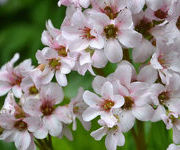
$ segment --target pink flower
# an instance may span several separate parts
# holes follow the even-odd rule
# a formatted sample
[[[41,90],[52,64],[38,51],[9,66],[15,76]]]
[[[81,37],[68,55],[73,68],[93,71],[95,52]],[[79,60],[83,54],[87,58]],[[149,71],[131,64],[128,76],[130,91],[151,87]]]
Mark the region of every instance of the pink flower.
[[[31,128],[33,124],[36,124],[38,126],[37,122],[37,118],[34,117],[34,122],[28,123],[26,119],[30,116],[28,114],[24,112],[23,108],[16,104],[14,97],[12,93],[9,93],[6,98],[5,101],[4,105],[1,111],[0,118],[0,125],[3,130],[3,132],[0,136],[1,141],[2,140],[4,140],[7,142],[15,142],[15,146],[20,150],[35,150],[36,148],[34,141],[34,139],[32,133],[30,133],[29,128]]]
[[[19,59],[19,54],[15,54],[13,58],[6,64],[1,68],[0,73],[0,96],[2,96],[6,94],[11,90],[12,90],[16,97],[20,98],[22,94],[22,90],[20,86],[23,78],[34,68],[31,65],[31,61],[32,60],[28,59],[19,64],[18,66],[14,67],[14,63]]]
[[[157,70],[158,70],[160,76],[163,83],[168,84],[169,84],[169,79],[171,76],[172,72],[180,72],[180,67],[179,62],[180,64],[179,56],[180,58],[180,52],[177,44],[175,43],[167,45],[166,43],[159,41],[157,43],[157,49],[155,53],[153,55],[150,62],[153,67]]]
[[[173,128],[173,142],[176,144],[180,144],[180,122],[179,115],[175,113],[170,112],[169,114],[168,112],[168,116],[164,115],[162,115],[162,118],[164,122],[166,125],[167,129],[169,129]]]
[[[174,1],[166,0],[161,0],[157,1],[151,0],[146,0],[147,2],[148,8],[146,9],[146,13],[149,17],[150,18],[154,19],[152,20],[162,21],[167,20],[171,20],[171,9],[173,2]]]
[[[113,115],[112,111],[116,108],[120,108],[124,103],[124,101],[123,97],[119,95],[115,95],[114,92],[113,85],[109,82],[105,82],[102,87],[101,89],[101,93],[97,93],[103,97],[100,97],[93,93],[89,91],[85,91],[83,95],[83,98],[86,104],[90,105],[89,106],[82,114],[84,121],[90,121],[100,115],[102,120],[104,120],[109,127],[113,127],[117,120]]]
[[[131,13],[126,7],[125,9],[121,10],[117,16],[114,20],[111,20],[108,16],[103,13],[102,13],[95,11],[89,11],[88,13],[91,18],[92,22],[94,23],[96,27],[94,28],[98,29],[98,33],[104,38],[104,52],[107,58],[113,63],[118,62],[122,59],[123,56],[122,47],[120,44],[120,43],[129,48],[131,47],[131,48],[136,46],[140,43],[142,38],[140,34],[133,30],[133,25]]]
[[[96,28],[94,28],[94,25],[89,22],[88,16],[85,15],[81,10],[77,10],[72,16],[70,20],[71,24],[72,25],[66,26],[65,25],[62,29],[62,34],[64,38],[70,42],[69,45],[69,49],[73,51],[81,51],[88,48],[89,47],[100,49],[102,49],[104,44],[104,41],[102,37],[97,33]]]
[[[117,146],[123,146],[125,143],[125,138],[123,134],[122,135],[121,127],[117,125],[115,125],[111,128],[107,126],[105,122],[103,120],[99,120],[98,122],[102,127],[97,130],[92,132],[91,135],[91,136],[95,138],[95,140],[99,141],[100,140],[104,137],[103,136],[107,135],[105,139],[105,143],[107,150],[116,150]]]
[[[49,46],[49,47],[54,49],[58,49],[60,46],[57,39],[61,34],[61,31],[60,30],[55,28],[52,23],[51,20],[48,20],[46,24],[46,26],[47,30],[43,31],[42,35],[41,40],[44,45]]]
[[[83,96],[82,98],[84,91],[82,88],[79,88],[77,96],[75,98],[71,99],[71,101],[68,106],[72,114],[73,122],[73,130],[76,130],[77,128],[76,118],[79,119],[86,130],[90,130],[91,124],[90,122],[85,122],[82,118],[82,114],[84,110],[89,106],[85,104],[83,100]]]
[[[46,137],[48,133],[53,136],[58,136],[61,134],[62,130],[62,123],[60,122],[68,123],[72,122],[70,113],[67,107],[65,106],[61,106],[55,107],[55,105],[60,103],[63,99],[64,95],[63,94],[62,88],[55,83],[49,83],[48,85],[41,87],[39,98],[37,97],[31,98],[33,97],[31,97],[25,101],[24,106],[24,110],[32,116],[40,117],[39,118],[40,122],[40,126],[37,130],[37,128],[31,128],[30,131],[33,132],[34,136],[39,139],[42,139]],[[32,121],[31,118],[27,121],[31,122]]]
[[[179,85],[180,76],[177,74],[173,74],[168,85],[164,86],[160,84],[155,84],[150,87],[150,91],[149,92],[151,93],[150,96],[152,100],[152,104],[154,108],[154,114],[151,121],[157,121],[161,120],[161,116],[164,114],[166,114],[166,110],[176,113],[180,114],[179,108],[180,104],[179,100],[179,96],[180,84]]]
[[[74,61],[71,57],[67,55],[68,56],[59,56],[58,52],[53,49],[47,47],[42,50],[43,51],[38,50],[36,54],[36,58],[38,59],[38,63],[44,65],[44,67],[42,71],[42,74],[39,75],[39,77],[41,80],[41,82],[44,78],[44,81],[42,82],[49,83],[51,81],[54,75],[55,74],[57,82],[62,86],[66,86],[67,84],[66,74],[69,74],[74,66]],[[38,77],[37,78],[38,80]]]

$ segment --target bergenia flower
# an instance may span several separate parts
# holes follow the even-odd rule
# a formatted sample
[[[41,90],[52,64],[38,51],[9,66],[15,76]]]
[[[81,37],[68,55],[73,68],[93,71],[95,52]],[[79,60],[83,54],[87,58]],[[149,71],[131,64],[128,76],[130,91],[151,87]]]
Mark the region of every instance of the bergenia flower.
[[[76,130],[77,128],[76,118],[79,119],[86,130],[90,130],[91,124],[90,122],[85,122],[82,118],[82,114],[84,111],[88,106],[88,105],[84,103],[83,99],[83,95],[84,91],[82,88],[79,88],[77,96],[75,98],[71,99],[71,101],[68,106],[72,114],[73,122],[73,130]]]
[[[179,108],[180,104],[179,97],[180,84],[179,83],[180,77],[179,75],[174,73],[170,79],[170,81],[168,85],[164,86],[161,84],[156,84],[152,85],[152,87],[148,90],[151,92],[150,96],[152,100],[152,104],[153,104],[155,110],[154,115],[152,119],[152,121],[157,121],[161,120],[161,116],[164,114],[166,114],[166,110],[179,114],[180,113]]]
[[[88,18],[81,10],[77,10],[72,16],[70,20],[71,24],[72,25],[66,26],[65,25],[62,29],[62,35],[70,42],[69,45],[69,49],[73,51],[81,51],[88,48],[89,46],[93,48],[102,49],[104,44],[104,42],[103,38],[99,35],[98,34],[95,27],[94,28],[94,24],[90,23]]]
[[[105,143],[107,150],[116,150],[117,146],[123,146],[125,143],[125,138],[121,130],[121,127],[117,125],[115,125],[111,128],[107,126],[105,122],[103,120],[99,120],[98,122],[102,127],[97,130],[92,132],[91,135],[91,136],[95,138],[95,140],[99,141],[100,140],[106,135],[107,135],[105,139]]]
[[[85,121],[90,121],[100,115],[102,120],[104,120],[109,127],[113,127],[117,120],[113,115],[112,111],[116,108],[120,108],[124,103],[124,101],[123,97],[119,95],[115,95],[114,92],[113,85],[109,82],[105,82],[101,89],[101,94],[100,92],[101,97],[89,91],[85,91],[83,95],[83,100],[84,98],[85,103],[89,105],[89,107],[84,111],[82,116]]]
[[[167,115],[162,115],[162,118],[165,124],[166,124],[166,128],[169,129],[171,129],[172,127],[173,131],[173,142],[176,144],[180,144],[180,122],[179,115],[175,113],[171,112],[166,116]]]
[[[157,44],[157,49],[155,53],[153,55],[150,61],[151,65],[157,70],[158,70],[160,76],[163,83],[168,84],[169,84],[169,79],[171,76],[172,72],[180,72],[180,62],[179,58],[180,56],[180,52],[178,47],[175,43],[168,45],[165,43],[161,41],[158,41]]]
[[[60,122],[69,123],[72,121],[71,118],[70,112],[66,106],[55,106],[58,104],[62,101],[64,96],[63,93],[62,89],[58,84],[54,83],[50,83],[47,85],[42,87],[39,94],[39,98],[37,97],[31,98],[33,97],[31,97],[25,101],[24,106],[25,111],[32,115],[33,116],[39,117],[40,121],[40,126],[37,130],[37,128],[31,128],[31,130],[36,138],[41,139],[45,138],[48,134],[48,133],[53,136],[58,136],[61,134],[62,128],[62,123]],[[31,119],[28,120],[31,121]]]
[[[140,34],[133,30],[133,25],[131,13],[126,7],[125,9],[121,10],[118,15],[114,20],[111,20],[108,16],[103,13],[102,13],[95,11],[89,11],[88,13],[89,15],[92,19],[92,21],[95,25],[98,30],[98,32],[104,39],[104,52],[109,61],[114,62],[112,63],[118,62],[122,59],[123,55],[122,49],[122,45],[127,46],[125,47],[131,48],[137,46],[141,42],[142,38],[142,37]]]
[[[19,54],[15,54],[13,58],[6,64],[0,69],[0,96],[2,96],[6,94],[12,89],[13,92],[16,97],[20,98],[22,95],[22,90],[20,86],[23,79],[33,68],[31,64],[31,60],[29,59],[26,60],[19,64],[20,65],[14,66],[14,65],[19,58]]]
[[[43,72],[46,72],[46,75],[42,74],[43,76],[40,75],[39,79],[40,78],[44,78],[50,80],[45,82],[47,82],[47,83],[51,81],[54,75],[55,74],[57,82],[62,86],[66,86],[67,85],[67,81],[66,74],[69,74],[74,66],[74,61],[71,57],[65,56],[59,56],[59,54],[53,49],[47,47],[42,50],[43,51],[38,50],[36,54],[36,58],[37,58],[39,64],[41,64],[45,65]],[[48,76],[48,78],[45,77]]]
[[[22,107],[16,103],[14,97],[12,93],[10,92],[7,96],[5,100],[5,102],[0,114],[0,125],[3,131],[0,137],[1,140],[5,140],[7,142],[15,142],[15,146],[20,150],[35,150],[36,148],[34,141],[33,135],[34,134],[30,133],[29,128],[30,128],[36,124],[36,125],[38,128],[38,124],[35,123],[39,122],[38,121],[36,117],[33,118],[34,122],[27,122],[27,120],[26,119],[30,116],[26,113],[25,113]]]

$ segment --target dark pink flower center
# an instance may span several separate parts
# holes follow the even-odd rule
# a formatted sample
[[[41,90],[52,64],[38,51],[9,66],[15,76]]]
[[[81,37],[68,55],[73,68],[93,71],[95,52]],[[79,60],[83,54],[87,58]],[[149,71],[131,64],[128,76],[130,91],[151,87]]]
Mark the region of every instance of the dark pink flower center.
[[[20,121],[16,121],[14,125],[14,127],[20,131],[22,131],[26,130],[28,126],[27,123],[22,120],[18,120]]]
[[[169,100],[169,93],[167,92],[163,92],[161,93],[160,93],[158,97],[159,103],[163,105],[165,102]]]
[[[169,11],[163,11],[162,9],[158,9],[158,10],[154,12],[154,14],[157,18],[162,19],[163,19],[167,18],[168,12]]]
[[[116,38],[118,33],[118,28],[113,24],[109,24],[111,25],[107,25],[104,29],[104,32],[107,39],[114,38]]]
[[[53,105],[50,101],[44,101],[40,108],[40,109],[44,116],[48,116],[52,114],[55,109]]]
[[[149,31],[151,31],[149,30],[153,27],[153,23],[147,19],[146,18],[142,18],[144,19],[140,20],[139,25],[138,23],[135,27],[135,30],[140,33],[146,38],[148,38],[152,37],[152,36]]]
[[[108,111],[112,110],[111,109],[115,104],[112,100],[108,99],[106,100],[104,100],[103,104],[101,106],[103,110],[108,112]]]
[[[125,102],[123,106],[122,105],[122,109],[129,110],[133,107],[134,103],[133,98],[129,96],[125,96],[124,98]]]

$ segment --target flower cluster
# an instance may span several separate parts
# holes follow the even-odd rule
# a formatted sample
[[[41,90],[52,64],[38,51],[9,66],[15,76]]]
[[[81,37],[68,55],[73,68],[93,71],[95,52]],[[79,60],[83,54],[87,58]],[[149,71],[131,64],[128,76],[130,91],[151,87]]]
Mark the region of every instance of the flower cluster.
[[[79,119],[86,130],[90,130],[91,121],[99,116],[98,124],[101,126],[98,130],[91,132],[91,136],[96,140],[100,140],[106,135],[105,143],[107,150],[116,150],[117,146],[123,146],[125,143],[124,133],[134,129],[134,125],[137,120],[141,123],[147,121],[156,122],[162,120],[168,129],[173,129],[173,143],[168,148],[168,150],[178,150],[180,142],[180,44],[180,0],[174,0],[108,0],[59,0],[58,6],[64,5],[67,6],[66,15],[60,29],[54,27],[49,19],[46,24],[46,29],[42,34],[41,42],[46,46],[41,50],[37,51],[36,56],[38,63],[37,67],[33,66],[29,58],[16,66],[14,65],[19,58],[19,54],[15,54],[13,58],[0,69],[0,96],[7,95],[0,114],[0,126],[1,130],[0,139],[9,142],[14,141],[16,146],[19,150],[32,150],[36,149],[36,145],[43,150],[47,147],[51,148],[50,140],[52,136],[60,137],[65,136],[70,140],[74,139],[68,126],[71,122],[73,130],[77,129],[76,118]],[[64,98],[63,87],[68,86],[67,74],[71,73],[71,71],[75,71],[84,76],[88,70],[95,77],[92,83],[93,91],[84,90],[80,87],[76,98],[71,99],[70,103],[65,105],[60,104]],[[117,64],[116,71],[106,76],[96,74],[96,69],[104,68],[108,62]],[[134,63],[140,63],[138,68],[133,66]],[[48,144],[43,141],[43,139],[49,140]]]

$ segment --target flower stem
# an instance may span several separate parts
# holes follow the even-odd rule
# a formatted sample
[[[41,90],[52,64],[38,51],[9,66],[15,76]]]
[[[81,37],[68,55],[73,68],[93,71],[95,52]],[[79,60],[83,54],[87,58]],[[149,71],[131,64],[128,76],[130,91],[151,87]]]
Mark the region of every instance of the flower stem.
[[[147,150],[147,147],[145,139],[144,126],[143,122],[139,121],[137,121],[137,134],[134,128],[131,130],[131,132],[134,138],[136,145],[136,149],[139,150]]]

